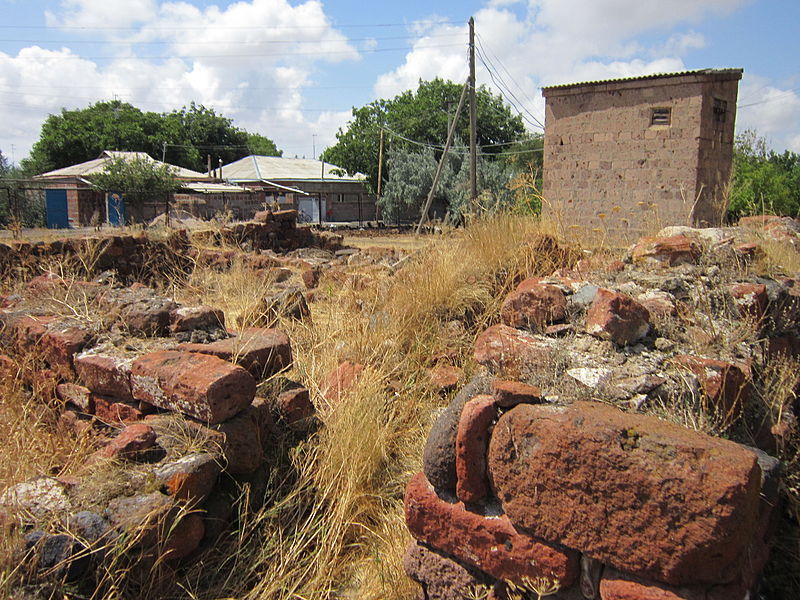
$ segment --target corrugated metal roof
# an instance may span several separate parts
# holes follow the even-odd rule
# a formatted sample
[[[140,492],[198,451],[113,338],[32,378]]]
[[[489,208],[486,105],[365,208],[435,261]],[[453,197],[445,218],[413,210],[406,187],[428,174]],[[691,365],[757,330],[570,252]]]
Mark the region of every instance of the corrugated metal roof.
[[[44,173],[36,176],[36,178],[53,178],[76,177],[85,177],[102,172],[105,167],[106,163],[112,159],[120,158],[125,159],[136,159],[146,160],[158,164],[168,164],[154,159],[147,154],[142,152],[134,152],[110,151],[106,150],[98,158],[78,164]],[[175,170],[176,175],[179,179],[190,180],[203,180],[209,178],[206,174],[183,168],[172,165],[168,165]]]
[[[234,181],[257,181],[270,180],[285,181],[289,180],[306,181],[337,180],[335,181],[362,182],[366,176],[359,174],[349,176],[336,174],[334,171],[341,168],[334,165],[316,160],[251,155],[233,162],[222,167],[222,175],[224,179]]]
[[[693,75],[726,75],[741,76],[743,69],[737,68],[732,68],[728,69],[703,69],[669,73],[662,73],[639,76],[602,80],[596,80],[574,83],[545,86],[541,90],[562,89],[579,86],[596,85],[600,85],[610,83],[627,82],[631,82],[639,80],[648,80]]]
[[[212,194],[217,193],[243,193],[252,192],[253,190],[246,187],[233,184],[219,183],[207,182],[209,183],[199,182],[190,182],[181,185],[181,188],[191,190],[195,192]]]

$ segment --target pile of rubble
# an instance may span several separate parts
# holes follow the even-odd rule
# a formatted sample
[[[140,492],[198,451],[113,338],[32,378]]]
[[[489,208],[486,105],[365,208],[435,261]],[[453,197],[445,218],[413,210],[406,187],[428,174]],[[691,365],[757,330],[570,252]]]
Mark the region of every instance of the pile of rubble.
[[[756,394],[758,380],[770,366],[799,356],[800,282],[787,276],[758,277],[752,268],[766,235],[792,244],[800,241],[796,222],[771,218],[755,237],[747,228],[709,229],[670,228],[633,246],[624,261],[582,260],[574,270],[524,280],[504,299],[499,322],[480,334],[473,355],[484,371],[461,390],[433,424],[425,450],[423,472],[411,478],[405,497],[406,525],[416,540],[408,549],[404,566],[426,600],[541,597],[614,600],[745,599],[756,590],[781,510],[778,490],[782,463],[771,455],[797,430],[795,396],[790,392],[779,407],[768,404],[782,400]],[[694,415],[708,432],[749,439],[755,448],[687,428],[683,415]]]
[[[0,495],[5,525],[28,527],[48,522],[57,524],[46,531],[35,529],[26,533],[26,559],[40,572],[75,580],[101,565],[115,547],[144,556],[150,561],[178,561],[215,542],[233,516],[241,484],[247,482],[255,491],[267,484],[269,454],[303,436],[314,424],[314,408],[307,388],[277,375],[292,366],[292,344],[284,331],[268,328],[227,329],[223,312],[208,306],[183,306],[139,284],[125,289],[98,282],[70,282],[103,316],[102,322],[92,323],[35,309],[31,299],[17,298],[17,305],[0,311],[1,334],[7,356],[0,357],[3,377],[12,377],[43,394],[53,393],[52,403],[61,404],[60,426],[97,446],[81,478],[43,477],[11,487]],[[43,276],[29,284],[29,291],[68,286],[65,281]]]

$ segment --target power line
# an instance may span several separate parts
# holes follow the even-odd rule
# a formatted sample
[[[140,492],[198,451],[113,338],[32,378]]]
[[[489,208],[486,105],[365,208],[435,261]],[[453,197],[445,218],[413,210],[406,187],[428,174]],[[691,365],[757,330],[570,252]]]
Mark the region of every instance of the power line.
[[[316,108],[302,108],[291,106],[245,105],[237,103],[235,107],[244,109],[261,110],[295,110],[299,112],[321,113],[328,112],[347,112],[351,110],[351,107],[346,109]],[[79,96],[59,94],[49,94],[28,92],[24,92],[10,88],[0,88],[0,94],[14,95],[17,96],[21,94],[38,98],[55,98],[77,100],[86,102],[90,102],[96,100],[96,96]],[[149,101],[146,103],[150,106],[157,105],[171,107],[172,104],[165,102],[155,102]],[[7,106],[14,106],[12,103]],[[120,96],[124,96],[127,94],[121,94]]]
[[[412,139],[396,132],[386,126],[380,127],[388,133],[393,136],[409,143],[428,149],[436,151],[444,151],[444,146],[433,144]],[[534,148],[534,149],[505,152],[491,153],[491,157],[504,156],[508,156],[531,153],[543,152],[544,148]],[[497,146],[508,145],[519,143],[524,143],[524,141],[508,142],[494,144],[480,145],[479,149]],[[452,148],[448,151],[451,153],[465,156],[469,154],[468,149],[461,151]]]
[[[487,53],[486,49],[485,49],[482,37],[478,34],[478,42],[480,49],[492,66],[496,62],[502,69],[528,102],[534,105],[534,100],[528,95],[526,91],[516,80],[510,71],[499,58],[496,53],[491,52]],[[544,129],[543,125],[524,105],[524,103],[520,102],[531,117]],[[495,61],[492,61],[490,56],[487,55],[490,54],[494,57]]]
[[[213,23],[207,23],[197,26],[171,27],[151,27],[143,26],[139,28],[112,26],[61,26],[39,25],[0,25],[0,29],[63,30],[90,31],[191,31],[199,30],[206,31],[212,28],[218,30],[256,30],[263,31],[264,26],[224,26]],[[269,27],[274,31],[283,31],[317,29],[357,29],[401,27],[406,28],[410,25],[407,21],[400,23],[352,24],[335,24],[300,26]],[[463,23],[444,19],[435,21],[435,25],[463,25]]]
[[[114,44],[130,46],[135,45],[178,45],[182,46],[191,45],[209,46],[207,41],[200,42],[168,40],[76,40],[9,39],[0,39],[0,43],[24,43],[47,44],[85,44],[108,45]],[[413,41],[421,39],[417,36],[406,35],[402,36],[351,38],[344,40],[328,40],[324,39],[304,40],[287,39],[281,40],[229,41],[224,41],[224,45],[251,45],[255,46],[269,44],[319,44],[329,42],[375,42],[391,40],[404,40]],[[447,33],[449,34],[432,34],[423,36],[427,38],[446,38],[461,37],[460,34]]]
[[[221,59],[244,58],[273,57],[279,58],[293,56],[325,56],[351,54],[357,49],[336,51],[329,51],[320,49],[312,52],[276,52],[196,55],[184,55],[138,56],[86,56],[74,54],[41,57],[40,62],[45,62],[53,60],[116,60],[120,62],[142,60],[181,59],[193,60],[198,59]],[[443,48],[461,46],[463,43],[453,43],[451,44],[436,44],[424,46],[403,46],[388,48],[363,49],[357,52],[369,54],[412,50],[417,49]]]
[[[782,91],[769,97],[763,99],[759,101],[753,102],[746,104],[741,104],[737,105],[737,109],[747,108],[749,107],[771,102],[771,101],[780,99],[784,96],[788,95],[793,94],[800,89],[800,87],[788,90]]]
[[[498,88],[500,92],[509,104],[517,110],[518,114],[532,126],[538,128],[544,129],[544,127],[538,119],[525,107],[523,102],[511,91],[499,73],[496,73],[494,68],[487,63],[488,59],[480,49],[478,49],[478,56],[482,64],[486,69],[492,81]],[[521,109],[515,102],[515,100],[523,107]]]

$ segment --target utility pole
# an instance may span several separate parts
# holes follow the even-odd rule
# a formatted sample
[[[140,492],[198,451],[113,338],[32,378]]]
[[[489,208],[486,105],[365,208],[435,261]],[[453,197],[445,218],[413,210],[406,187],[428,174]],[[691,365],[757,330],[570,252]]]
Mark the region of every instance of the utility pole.
[[[447,139],[439,162],[434,177],[432,185],[425,204],[422,209],[421,217],[416,230],[416,234],[419,235],[428,216],[428,212],[430,208],[442,170],[454,136],[455,128],[463,106],[469,85],[468,81],[462,90],[456,113],[448,131]]]
[[[312,134],[312,157],[315,161],[317,157],[316,153],[315,142],[317,135],[318,134]]]
[[[470,156],[470,190],[473,208],[477,198],[477,115],[476,92],[475,53],[475,37],[474,16],[469,19],[469,85],[470,103],[469,107],[470,127],[470,138],[469,142]]]
[[[384,144],[384,135],[385,133],[382,127],[380,131],[379,146],[378,178],[377,185],[377,199],[380,200],[382,193],[382,174],[383,166]],[[376,226],[379,219],[379,206],[377,201],[376,203],[376,212],[375,216],[376,220]]]
[[[165,162],[166,153],[167,143],[165,140],[162,145],[162,162]]]

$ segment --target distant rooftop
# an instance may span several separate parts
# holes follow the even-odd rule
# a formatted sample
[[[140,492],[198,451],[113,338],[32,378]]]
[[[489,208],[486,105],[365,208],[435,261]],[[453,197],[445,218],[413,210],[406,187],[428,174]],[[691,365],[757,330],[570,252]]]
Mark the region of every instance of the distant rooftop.
[[[113,151],[106,150],[96,159],[44,173],[36,176],[38,178],[87,177],[102,172],[109,160],[120,158],[127,160],[136,159],[145,160],[159,165],[168,164],[154,159],[144,152],[135,152]],[[169,165],[175,172],[177,178],[190,181],[205,180],[209,177],[205,174],[173,165]]]
[[[739,68],[730,68],[728,69],[702,69],[671,73],[666,73],[602,80],[598,80],[566,84],[547,86],[542,88],[543,93],[553,90],[568,90],[572,88],[588,86],[599,86],[609,84],[642,82],[689,76],[700,76],[711,79],[741,79],[743,70]]]
[[[222,167],[222,176],[225,180],[246,182],[251,181],[335,181],[360,182],[365,179],[365,175],[357,174],[351,177],[340,173],[344,171],[335,165],[318,160],[262,156],[258,155],[251,155],[233,162]]]

